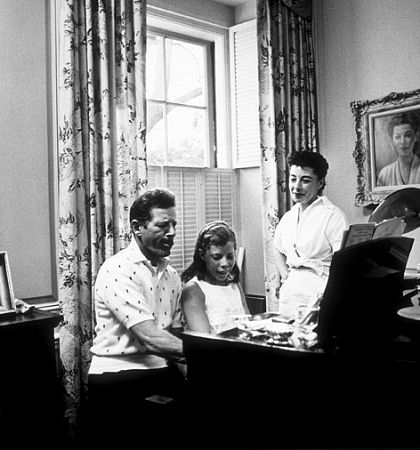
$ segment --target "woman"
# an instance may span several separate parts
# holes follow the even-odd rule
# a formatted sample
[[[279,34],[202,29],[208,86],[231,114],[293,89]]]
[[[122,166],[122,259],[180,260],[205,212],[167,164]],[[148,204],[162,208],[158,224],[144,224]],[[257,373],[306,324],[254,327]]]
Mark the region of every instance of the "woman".
[[[397,160],[381,169],[377,181],[377,186],[420,184],[420,160],[415,151],[415,146],[419,139],[418,132],[419,127],[417,117],[412,113],[406,113],[393,116],[390,121],[388,127],[388,133],[397,156]]]
[[[182,281],[186,283],[181,296],[181,301],[187,328],[192,331],[197,331],[217,334],[235,327],[233,316],[242,315],[249,313],[244,294],[239,282],[239,269],[236,263],[236,251],[237,247],[235,233],[226,222],[216,221],[205,225],[199,233],[197,238],[193,260],[191,264],[182,274]]]
[[[344,231],[348,228],[348,222],[344,213],[322,194],[328,169],[328,163],[321,154],[308,151],[291,154],[288,160],[290,169],[289,180],[289,187],[294,206],[283,215],[275,231],[274,242],[276,264],[281,278],[280,299],[280,312],[294,318],[298,318],[299,311],[317,298],[323,294],[328,278],[331,261],[333,253],[340,249]]]

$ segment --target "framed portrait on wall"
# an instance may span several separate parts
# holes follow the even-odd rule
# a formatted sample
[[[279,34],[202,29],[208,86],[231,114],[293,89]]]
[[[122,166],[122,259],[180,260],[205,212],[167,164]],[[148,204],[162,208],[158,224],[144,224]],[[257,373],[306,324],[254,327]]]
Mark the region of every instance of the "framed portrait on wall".
[[[13,288],[10,269],[7,251],[0,251],[0,317],[2,317],[10,315],[14,315],[16,312],[16,305]]]
[[[355,206],[361,206],[376,205],[392,192],[409,186],[420,187],[420,89],[415,91],[403,93],[392,93],[381,99],[351,102],[351,107],[355,122],[355,129],[356,139],[353,155],[357,168],[357,190],[355,198]]]

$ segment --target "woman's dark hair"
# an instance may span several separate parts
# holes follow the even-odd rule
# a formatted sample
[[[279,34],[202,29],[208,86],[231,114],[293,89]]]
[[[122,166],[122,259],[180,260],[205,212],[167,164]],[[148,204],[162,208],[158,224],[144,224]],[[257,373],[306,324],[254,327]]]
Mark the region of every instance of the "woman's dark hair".
[[[192,262],[184,271],[181,276],[182,281],[186,283],[195,276],[200,280],[204,279],[206,271],[206,265],[200,254],[200,250],[205,252],[209,249],[211,245],[220,246],[224,246],[229,242],[233,242],[236,251],[237,246],[235,233],[229,225],[229,224],[223,221],[215,221],[206,224],[199,232],[196,243]],[[235,264],[226,282],[238,282],[239,278],[239,269],[235,261]]]
[[[151,209],[158,208],[166,209],[171,207],[175,207],[175,195],[171,191],[164,189],[153,189],[145,191],[138,199],[136,199],[133,203],[130,209],[130,217],[129,215],[130,223],[134,219],[138,220],[139,224],[142,225],[151,219]]]
[[[388,133],[392,140],[394,127],[400,125],[408,124],[412,127],[415,132],[417,132],[419,128],[419,121],[416,115],[412,113],[401,113],[403,114],[398,114],[391,117],[388,124]]]
[[[328,172],[329,165],[326,159],[319,153],[305,150],[307,151],[296,152],[292,152],[287,161],[290,168],[293,165],[301,167],[307,167],[311,168],[320,180],[324,178],[324,183],[318,191],[320,195],[325,187],[326,183],[325,179]]]

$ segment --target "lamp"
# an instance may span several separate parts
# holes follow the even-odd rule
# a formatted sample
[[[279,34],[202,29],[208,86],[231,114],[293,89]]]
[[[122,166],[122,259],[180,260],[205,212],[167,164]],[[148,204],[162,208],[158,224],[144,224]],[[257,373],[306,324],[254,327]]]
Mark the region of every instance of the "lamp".
[[[419,227],[420,227],[420,188],[409,187],[407,188],[399,189],[388,195],[378,206],[373,212],[369,218],[369,222],[374,222],[378,223],[383,220],[395,217],[400,217],[404,219],[405,225],[404,233],[407,233]]]
[[[404,219],[405,227],[403,234],[406,234],[420,227],[420,189],[413,187],[407,187],[395,191],[387,196],[378,206],[373,212],[369,218],[369,222],[377,222],[395,217],[400,217]],[[403,289],[414,289],[403,296],[403,301],[408,301],[418,293],[418,273],[410,275],[407,271],[403,283]],[[418,249],[419,243],[415,244],[412,251],[418,253]],[[408,264],[411,264],[411,258],[418,258],[420,255],[413,254],[410,259]],[[418,264],[418,260],[413,263]]]

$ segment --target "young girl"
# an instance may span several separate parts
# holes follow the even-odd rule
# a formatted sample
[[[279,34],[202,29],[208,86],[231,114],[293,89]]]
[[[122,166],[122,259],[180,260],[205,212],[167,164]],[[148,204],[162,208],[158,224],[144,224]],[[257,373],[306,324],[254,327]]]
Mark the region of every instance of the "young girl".
[[[248,309],[243,291],[238,281],[239,275],[239,269],[236,263],[236,235],[226,222],[216,221],[207,224],[201,230],[198,235],[192,264],[182,273],[182,281],[186,283],[181,296],[181,302],[186,322],[186,328],[190,330],[217,334],[235,327],[231,317],[236,315],[249,314]]]

